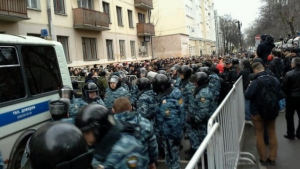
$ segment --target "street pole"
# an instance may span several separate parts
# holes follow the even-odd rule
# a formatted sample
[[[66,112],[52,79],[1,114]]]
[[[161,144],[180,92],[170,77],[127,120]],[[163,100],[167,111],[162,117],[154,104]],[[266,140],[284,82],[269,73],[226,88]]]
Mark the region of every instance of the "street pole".
[[[243,48],[242,47],[242,40],[241,29],[242,23],[239,21],[235,22],[238,23],[238,26],[240,38],[240,51],[242,54],[243,49],[242,51]]]

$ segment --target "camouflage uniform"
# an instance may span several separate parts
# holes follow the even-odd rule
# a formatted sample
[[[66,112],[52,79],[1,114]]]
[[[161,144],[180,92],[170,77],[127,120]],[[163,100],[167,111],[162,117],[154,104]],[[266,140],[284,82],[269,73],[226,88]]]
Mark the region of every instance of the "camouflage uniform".
[[[180,89],[183,96],[184,105],[185,117],[188,114],[190,105],[190,100],[194,99],[193,98],[193,93],[195,88],[195,84],[194,86],[190,81],[189,83],[189,79],[185,79],[180,82]],[[190,124],[185,122],[184,127],[185,125],[185,129],[187,133],[190,132],[191,132],[192,128]]]
[[[97,81],[97,85],[99,89],[99,93],[101,98],[103,99],[105,94],[105,91],[108,86],[108,84],[107,80],[105,76],[100,76]]]
[[[175,87],[179,87],[180,85],[181,78],[177,77],[176,79],[172,79],[171,84]]]
[[[188,133],[190,140],[192,149],[197,150],[205,137],[207,133],[207,124],[208,120],[212,114],[214,112],[211,112],[211,108],[213,104],[213,95],[209,88],[208,84],[204,85],[205,86],[195,88],[194,93],[194,97],[190,102],[190,106],[189,117],[191,122],[190,123],[192,127],[192,131],[188,131]]]
[[[65,123],[75,124],[75,120],[74,117],[69,117],[71,118],[63,118],[59,120],[57,120],[56,121],[67,122]],[[55,120],[53,120],[54,123],[55,121]]]
[[[123,125],[118,121],[116,121],[116,125],[108,131],[108,132],[101,140],[101,141],[94,146],[94,157],[91,165],[95,168],[99,167],[100,164],[106,169],[133,169],[131,168],[140,169],[147,169],[148,167],[147,161],[147,157],[143,156],[143,151],[144,147],[142,146],[141,142],[137,140],[132,136],[121,132]]]
[[[137,86],[136,85],[132,85],[131,93],[132,103],[133,103],[137,101],[138,93],[139,95],[139,90]]]
[[[71,117],[75,117],[77,112],[84,106],[88,104],[85,104],[80,101],[82,99],[80,98],[76,98],[73,96],[72,100],[70,100],[69,115]]]
[[[112,90],[108,87],[106,90],[104,101],[105,104],[108,109],[111,109],[113,107],[113,103],[117,98],[122,97],[126,97],[130,99],[130,101],[132,101],[131,98],[132,99],[129,92],[125,89],[122,87],[117,88],[116,90]]]
[[[212,112],[213,110],[213,112],[217,109],[218,105],[219,95],[220,95],[221,87],[220,80],[217,74],[213,74],[209,75],[209,86],[210,90],[212,93],[214,98],[212,99],[214,99],[213,106],[211,109]]]
[[[149,120],[146,119],[136,112],[125,111],[127,112],[119,113],[114,115],[115,119],[137,125],[136,129],[138,133],[135,136],[142,144],[144,148],[143,153],[147,158],[148,156],[148,164],[152,164],[156,162],[158,154],[158,148],[155,135],[153,131],[153,127]]]
[[[156,107],[156,102],[155,97],[156,99],[156,93],[151,89],[145,91],[141,91],[137,97],[136,105],[137,111],[140,115],[148,119],[152,119],[154,115]]]
[[[183,101],[181,91],[177,88],[171,87],[157,97],[157,102],[155,122],[155,132],[157,137],[162,144],[165,154],[166,163],[169,168],[176,169],[180,168],[179,160],[180,162],[179,147],[183,135],[184,113]]]

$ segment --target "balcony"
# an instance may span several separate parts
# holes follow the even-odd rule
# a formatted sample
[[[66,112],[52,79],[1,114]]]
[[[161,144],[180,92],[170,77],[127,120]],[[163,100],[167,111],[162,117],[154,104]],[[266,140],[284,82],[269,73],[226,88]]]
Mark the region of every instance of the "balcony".
[[[74,28],[76,29],[80,29],[98,31],[103,31],[110,30],[109,25],[109,16],[106,14],[105,13],[89,9],[81,8],[75,8],[77,9],[73,9],[74,24]]]
[[[136,8],[137,7],[145,10],[149,10],[153,9],[153,1],[151,0],[134,0],[134,4]]]
[[[0,20],[5,21],[10,21],[14,22],[23,20],[27,20],[29,19],[27,15],[27,4],[26,0],[0,0]]]
[[[140,36],[155,36],[155,32],[154,25],[149,23],[137,23],[137,35]]]

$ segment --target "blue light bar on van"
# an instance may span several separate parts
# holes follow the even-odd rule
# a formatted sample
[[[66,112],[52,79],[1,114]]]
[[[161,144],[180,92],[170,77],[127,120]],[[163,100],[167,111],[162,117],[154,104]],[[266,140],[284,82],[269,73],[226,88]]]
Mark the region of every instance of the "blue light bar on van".
[[[48,36],[48,32],[47,29],[42,29],[41,32],[41,37],[47,37]]]
[[[33,116],[49,111],[49,107],[48,105],[49,101],[45,101],[37,104],[25,107],[11,111],[0,114],[0,127],[16,122]]]

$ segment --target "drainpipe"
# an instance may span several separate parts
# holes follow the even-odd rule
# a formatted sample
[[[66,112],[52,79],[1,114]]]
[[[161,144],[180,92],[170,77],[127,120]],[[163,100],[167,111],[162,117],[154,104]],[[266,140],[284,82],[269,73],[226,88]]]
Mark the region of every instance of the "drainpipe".
[[[151,42],[150,46],[151,45],[152,60],[153,59],[154,59],[153,44],[152,41],[153,37],[152,39],[153,36],[150,37]],[[148,10],[148,18],[150,24],[151,22],[150,23],[151,18],[151,10]],[[154,28],[155,30],[155,27]]]
[[[51,38],[51,40],[54,40],[53,31],[52,17],[51,10],[51,3],[52,1],[51,0],[47,0],[47,9],[48,23],[49,31],[49,35]]]

